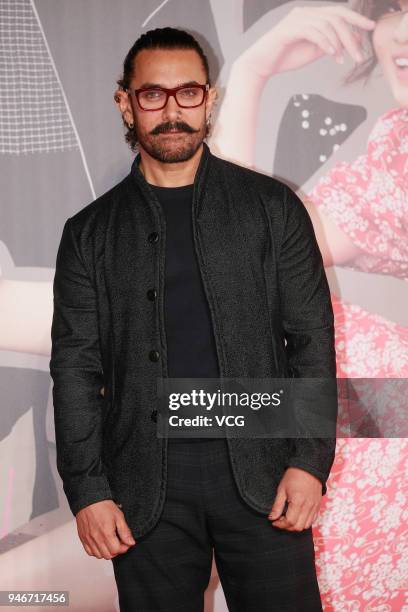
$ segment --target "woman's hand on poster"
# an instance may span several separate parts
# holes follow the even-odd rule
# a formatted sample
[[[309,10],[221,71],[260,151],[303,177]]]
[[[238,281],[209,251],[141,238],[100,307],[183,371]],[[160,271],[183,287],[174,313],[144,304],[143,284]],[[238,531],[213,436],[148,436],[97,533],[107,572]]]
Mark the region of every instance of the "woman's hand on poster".
[[[330,5],[315,7],[295,7],[274,27],[267,32],[239,57],[237,62],[242,64],[262,77],[266,78],[277,73],[298,69],[326,55],[330,55],[339,63],[344,63],[343,55],[344,49],[348,52],[352,60],[358,63],[364,60],[361,47],[361,42],[363,31],[371,31],[375,28],[376,22],[345,6]]]

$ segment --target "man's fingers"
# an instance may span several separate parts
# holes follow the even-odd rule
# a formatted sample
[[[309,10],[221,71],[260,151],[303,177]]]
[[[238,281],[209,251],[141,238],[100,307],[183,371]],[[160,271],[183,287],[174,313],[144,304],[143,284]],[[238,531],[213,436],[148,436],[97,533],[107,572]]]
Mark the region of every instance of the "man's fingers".
[[[127,551],[131,545],[122,543],[116,533],[111,533],[106,535],[106,545],[112,557],[118,554],[122,554]]]
[[[275,527],[282,529],[288,529],[289,525],[287,522],[286,517],[283,516],[278,519],[274,520],[271,524]]]
[[[116,523],[116,527],[120,541],[127,546],[131,546],[135,544],[136,540],[134,539],[131,531],[127,524],[123,514],[121,511],[115,518]]]
[[[304,504],[297,499],[294,501],[290,501],[288,507],[285,518],[286,524],[288,529],[291,530],[297,521],[298,521],[303,505]]]
[[[276,519],[281,515],[284,510],[285,503],[287,499],[284,489],[279,489],[277,492],[273,505],[269,514],[268,518],[272,519]]]
[[[307,528],[307,522],[310,516],[313,506],[308,505],[310,504],[305,503],[302,507],[300,511],[297,519],[293,525],[291,530],[297,531],[301,531]]]
[[[288,531],[302,531],[309,528],[316,519],[318,515],[311,513],[304,517],[297,520],[294,525],[285,515],[280,517],[274,521],[272,521],[272,525],[281,529],[285,529]]]
[[[89,555],[94,556],[99,559],[104,558],[108,560],[117,555],[125,552],[131,547],[120,542],[116,534],[100,532],[98,535],[89,535],[86,542],[82,542],[86,551]]]
[[[316,510],[315,506],[313,506],[310,511],[306,519],[305,524],[305,529],[306,529],[312,526],[312,524],[316,521],[318,514],[318,513]]]
[[[122,545],[116,535],[116,534],[109,530],[109,531],[100,530],[99,532],[88,535],[87,541],[84,546],[88,553],[88,548],[90,548],[94,556],[100,559],[101,558],[108,560],[120,553],[125,552],[130,547]]]
[[[97,543],[99,549],[105,559],[110,559],[118,554],[122,554],[128,550],[130,546],[135,544],[135,541],[127,524],[122,511],[120,511],[112,516],[108,523],[104,525],[100,532]]]
[[[84,548],[88,555],[93,556],[94,556],[93,552],[91,548],[88,544],[83,542],[83,544]]]
[[[98,543],[98,547],[101,552],[103,558],[107,560],[110,560],[112,557],[112,555],[107,545],[104,541],[99,541]]]
[[[288,505],[288,509],[285,516],[281,517],[275,521],[273,521],[273,525],[282,528],[286,529],[290,531],[295,531],[297,525],[301,525],[299,520],[302,514],[304,515],[304,503],[299,503],[299,501],[290,501]]]
[[[99,559],[103,558],[103,555],[99,546],[99,544],[97,538],[91,535],[89,535],[87,539],[87,544],[91,551],[92,556],[94,556]]]

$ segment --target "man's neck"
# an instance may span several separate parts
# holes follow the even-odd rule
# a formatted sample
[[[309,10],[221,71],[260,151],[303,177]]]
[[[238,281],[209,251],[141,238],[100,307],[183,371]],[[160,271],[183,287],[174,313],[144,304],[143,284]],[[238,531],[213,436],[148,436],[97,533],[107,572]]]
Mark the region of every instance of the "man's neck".
[[[177,187],[192,184],[200,161],[203,150],[203,145],[202,143],[193,156],[188,160],[183,162],[169,163],[163,163],[153,158],[140,148],[141,159],[139,164],[139,168],[148,183],[158,186],[167,187]]]

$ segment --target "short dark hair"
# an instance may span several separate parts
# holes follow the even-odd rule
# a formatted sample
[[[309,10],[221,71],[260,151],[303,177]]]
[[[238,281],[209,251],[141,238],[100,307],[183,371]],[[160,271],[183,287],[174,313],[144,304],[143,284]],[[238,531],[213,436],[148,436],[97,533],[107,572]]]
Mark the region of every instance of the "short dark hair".
[[[144,49],[191,49],[196,51],[200,58],[205,72],[207,82],[210,83],[209,66],[207,58],[202,48],[196,39],[187,31],[171,27],[163,27],[150,30],[142,34],[136,41],[130,49],[127,54],[123,64],[123,74],[121,78],[117,80],[117,84],[123,89],[128,89],[133,73],[134,61],[138,53]]]
[[[116,82],[122,90],[128,90],[133,74],[135,58],[140,51],[144,49],[190,49],[196,51],[200,58],[206,75],[206,82],[211,85],[208,60],[202,48],[198,42],[191,34],[184,30],[171,27],[163,27],[150,30],[142,34],[131,47],[126,56],[123,65],[123,74]],[[134,128],[129,128],[125,122],[124,123],[128,129],[125,135],[125,139],[133,151],[137,151],[137,140]]]

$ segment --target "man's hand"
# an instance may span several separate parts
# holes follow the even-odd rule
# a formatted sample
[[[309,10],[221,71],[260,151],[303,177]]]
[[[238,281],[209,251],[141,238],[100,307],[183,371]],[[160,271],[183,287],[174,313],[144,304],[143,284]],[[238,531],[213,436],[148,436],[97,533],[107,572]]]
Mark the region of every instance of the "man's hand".
[[[88,555],[97,557],[99,559],[103,558],[107,560],[111,559],[119,554],[125,553],[130,547],[136,543],[127,524],[123,513],[118,506],[113,500],[105,500],[91,504],[83,508],[76,514],[77,528],[80,539]]]
[[[279,484],[276,497],[270,513],[268,517],[272,522],[273,526],[290,531],[301,531],[310,527],[317,517],[322,497],[322,484],[319,479],[303,469],[289,466],[286,470]],[[281,516],[286,500],[288,501],[288,508],[285,516]]]

